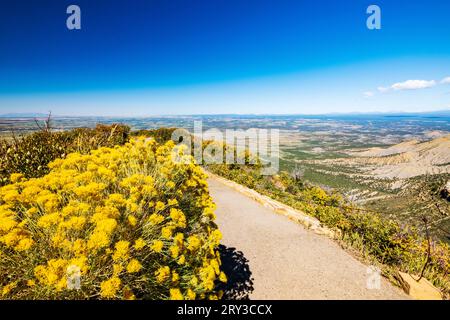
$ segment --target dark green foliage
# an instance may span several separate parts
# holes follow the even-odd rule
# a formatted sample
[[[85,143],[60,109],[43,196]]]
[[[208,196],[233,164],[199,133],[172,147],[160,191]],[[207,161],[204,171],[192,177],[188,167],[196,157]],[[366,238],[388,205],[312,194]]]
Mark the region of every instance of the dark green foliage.
[[[152,129],[146,130],[144,129],[131,132],[131,135],[136,137],[140,136],[151,137],[155,139],[158,143],[164,143],[172,139],[172,135],[175,130],[177,130],[177,128],[159,128],[157,129]]]
[[[14,173],[21,173],[27,178],[35,178],[43,176],[49,172],[48,165],[50,162],[58,158],[63,158],[68,154],[74,152],[87,153],[91,150],[101,147],[111,147],[115,145],[122,144],[128,141],[129,127],[118,124],[109,126],[103,125],[98,125],[93,129],[83,128],[62,132],[52,132],[46,129],[19,138],[15,137],[9,140],[0,140],[0,185],[8,184],[10,175]]]

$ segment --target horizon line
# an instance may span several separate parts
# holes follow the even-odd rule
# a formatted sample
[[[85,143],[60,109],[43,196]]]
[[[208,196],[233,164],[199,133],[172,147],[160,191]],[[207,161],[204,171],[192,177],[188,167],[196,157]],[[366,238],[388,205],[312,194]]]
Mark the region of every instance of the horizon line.
[[[38,112],[8,113],[0,114],[0,118],[36,118],[47,117],[51,114],[52,118],[87,118],[91,117],[102,118],[144,118],[167,117],[184,117],[188,116],[192,117],[211,116],[334,116],[357,115],[396,115],[394,114],[407,115],[434,114],[439,113],[450,114],[450,108],[448,109],[443,109],[424,111],[418,111],[414,112],[406,111],[389,111],[357,112],[339,112],[317,113],[209,113],[187,114],[164,114],[142,115],[70,115],[56,114]]]

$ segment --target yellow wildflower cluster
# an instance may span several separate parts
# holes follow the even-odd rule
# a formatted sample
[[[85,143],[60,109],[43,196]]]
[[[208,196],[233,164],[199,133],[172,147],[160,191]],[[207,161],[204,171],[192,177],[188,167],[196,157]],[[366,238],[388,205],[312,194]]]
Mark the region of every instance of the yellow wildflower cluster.
[[[214,223],[214,205],[209,195],[204,173],[189,155],[185,155],[171,142],[159,146],[155,141],[138,138],[122,146],[98,149],[87,155],[71,154],[50,164],[50,173],[44,177],[27,180],[19,174],[11,175],[10,184],[0,188],[0,291],[3,297],[9,299],[84,299],[88,298],[113,299],[212,299],[221,295],[214,288],[218,282],[227,280],[220,268],[220,257],[217,250],[221,236]],[[73,276],[80,277],[76,288],[70,285]]]

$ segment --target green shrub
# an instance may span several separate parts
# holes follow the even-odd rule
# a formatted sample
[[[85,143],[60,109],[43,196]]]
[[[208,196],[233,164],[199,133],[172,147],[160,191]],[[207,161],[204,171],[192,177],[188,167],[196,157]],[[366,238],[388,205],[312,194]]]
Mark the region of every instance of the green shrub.
[[[137,137],[151,137],[155,139],[158,143],[164,143],[170,140],[171,140],[173,132],[178,129],[176,128],[159,128],[157,129],[146,129],[134,131],[131,132],[131,135]]]
[[[49,172],[48,164],[52,161],[59,158],[65,158],[69,153],[76,152],[85,154],[94,149],[101,147],[110,147],[123,144],[128,141],[129,129],[127,126],[116,124],[111,126],[101,125],[97,125],[95,129],[82,128],[69,131],[59,132],[52,132],[48,130],[44,130],[37,132],[18,138],[15,137],[11,140],[0,140],[0,185],[8,184],[10,175],[14,173],[21,173],[27,178],[35,178],[43,176]]]
[[[217,289],[218,283],[227,281],[226,275],[220,269],[221,263],[218,249],[221,234],[215,223],[214,204],[209,194],[204,172],[189,156],[178,150],[178,156],[184,161],[174,161],[172,154],[174,144],[170,142],[160,146],[154,140],[131,139],[129,143],[111,148],[102,147],[87,154],[72,153],[64,159],[58,159],[50,164],[51,172],[40,178],[27,180],[20,174],[11,175],[12,184],[0,187],[0,299],[191,299],[217,299],[222,295]]]

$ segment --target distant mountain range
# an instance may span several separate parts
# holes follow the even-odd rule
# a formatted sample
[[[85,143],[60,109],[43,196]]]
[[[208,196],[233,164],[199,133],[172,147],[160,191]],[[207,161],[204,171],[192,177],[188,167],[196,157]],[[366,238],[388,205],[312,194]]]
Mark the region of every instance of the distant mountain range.
[[[125,118],[143,118],[164,117],[185,117],[189,116],[200,117],[207,117],[211,116],[218,117],[227,117],[231,116],[236,117],[268,117],[287,117],[291,116],[296,117],[327,117],[332,117],[353,116],[357,117],[378,116],[399,117],[406,116],[439,116],[450,117],[450,110],[437,110],[439,111],[415,112],[353,112],[341,113],[337,112],[324,114],[196,114],[174,115],[163,115],[141,116],[130,116]],[[0,114],[0,118],[44,118],[48,117],[49,113],[8,113],[4,114]],[[53,118],[62,118],[60,117],[69,118],[124,118],[123,116],[74,116],[52,115]]]
[[[5,114],[0,114],[0,117],[3,118],[39,118],[48,117],[49,114],[47,113],[9,113]]]

